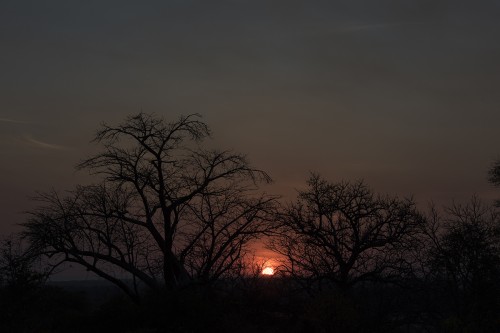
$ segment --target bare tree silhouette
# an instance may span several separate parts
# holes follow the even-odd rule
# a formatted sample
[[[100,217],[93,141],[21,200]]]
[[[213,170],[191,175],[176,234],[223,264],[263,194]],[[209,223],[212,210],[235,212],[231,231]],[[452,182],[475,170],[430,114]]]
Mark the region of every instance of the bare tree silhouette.
[[[405,249],[410,246],[413,236],[417,234],[419,226],[423,221],[411,199],[400,199],[375,195],[363,182],[347,183],[331,183],[324,180],[317,175],[312,175],[308,181],[308,189],[300,192],[297,201],[288,205],[279,217],[280,228],[277,236],[271,240],[270,248],[287,258],[287,272],[305,283],[309,287],[331,282],[342,290],[347,290],[358,282],[377,279],[383,277],[388,278],[393,274],[400,274],[407,264],[404,257]]]
[[[51,271],[50,267],[43,266],[39,253],[35,252],[18,234],[11,234],[0,239],[0,287],[12,288],[17,290],[28,289],[42,285],[50,275]]]
[[[499,159],[495,161],[489,171],[489,181],[493,184],[497,186],[500,186],[500,159]]]
[[[439,315],[441,320],[454,320],[469,331],[491,331],[498,323],[498,310],[500,303],[500,291],[498,284],[500,277],[500,216],[497,210],[481,202],[477,197],[473,197],[467,204],[454,203],[440,214],[435,211],[427,218],[427,235],[430,240],[426,249],[426,261],[423,265],[426,269],[425,280],[432,283],[426,286],[428,292],[434,292],[433,299],[439,299],[439,307],[432,306],[428,309]]]
[[[259,183],[271,181],[265,172],[252,168],[241,154],[203,148],[202,141],[209,136],[209,129],[197,114],[181,117],[178,121],[167,123],[164,119],[143,113],[128,118],[119,126],[102,125],[94,140],[103,145],[103,151],[81,162],[77,169],[88,169],[93,174],[102,178],[98,185],[82,186],[63,196],[54,191],[39,194],[40,207],[32,212],[25,233],[42,252],[60,262],[74,262],[116,284],[135,300],[139,297],[137,285],[141,283],[155,289],[165,286],[169,290],[193,282],[209,283],[238,269],[248,242],[267,230],[275,198],[257,193]],[[134,280],[132,287],[120,279],[126,274]]]
[[[492,165],[488,173],[488,179],[490,183],[498,187],[500,187],[500,159],[497,159]],[[497,200],[496,205],[500,207],[500,200]]]

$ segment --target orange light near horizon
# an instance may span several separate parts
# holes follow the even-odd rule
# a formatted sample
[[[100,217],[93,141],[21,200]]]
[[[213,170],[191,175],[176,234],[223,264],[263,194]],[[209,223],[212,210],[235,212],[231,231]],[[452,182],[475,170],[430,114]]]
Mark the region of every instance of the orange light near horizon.
[[[262,271],[261,273],[262,275],[271,276],[275,274],[275,272],[274,268],[270,267],[265,267]]]

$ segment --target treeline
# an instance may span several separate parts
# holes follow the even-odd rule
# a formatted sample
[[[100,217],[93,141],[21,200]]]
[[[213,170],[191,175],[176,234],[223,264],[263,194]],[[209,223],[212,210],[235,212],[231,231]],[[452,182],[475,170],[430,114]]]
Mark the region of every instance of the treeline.
[[[103,146],[101,152],[82,161],[77,168],[88,170],[96,177],[96,184],[77,186],[74,190],[63,193],[54,191],[38,194],[39,207],[30,212],[21,234],[3,240],[0,256],[1,311],[0,330],[16,332],[114,331],[119,332],[197,332],[201,331],[276,332],[495,332],[500,329],[500,219],[496,208],[473,197],[468,203],[418,210],[413,199],[393,197],[376,193],[363,182],[331,182],[313,173],[294,202],[286,202],[261,190],[259,185],[272,181],[268,174],[251,166],[243,155],[231,151],[206,148],[202,141],[211,135],[208,126],[195,114],[170,123],[154,115],[139,113],[116,126],[103,125],[94,140]],[[45,285],[51,274],[65,263],[79,265],[116,285],[124,296],[107,300],[98,306],[88,303],[83,296]],[[260,238],[276,253],[275,275],[267,277],[260,275],[261,268],[251,257],[249,245]],[[500,166],[499,162],[491,168],[490,181],[498,186]]]

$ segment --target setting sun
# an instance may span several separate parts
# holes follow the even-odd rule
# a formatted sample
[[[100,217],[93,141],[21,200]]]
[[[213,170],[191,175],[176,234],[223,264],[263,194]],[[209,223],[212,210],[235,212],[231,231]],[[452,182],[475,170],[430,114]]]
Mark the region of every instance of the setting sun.
[[[261,274],[263,275],[267,275],[269,276],[274,275],[275,271],[274,268],[270,267],[266,267],[262,270]]]

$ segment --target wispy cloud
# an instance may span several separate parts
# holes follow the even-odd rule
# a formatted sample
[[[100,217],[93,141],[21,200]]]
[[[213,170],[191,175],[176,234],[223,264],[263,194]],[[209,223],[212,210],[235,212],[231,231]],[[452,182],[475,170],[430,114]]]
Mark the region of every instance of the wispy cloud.
[[[7,123],[25,124],[27,123],[27,122],[14,119],[6,118],[0,118],[0,122]]]
[[[31,144],[36,146],[40,148],[46,149],[57,150],[66,150],[70,148],[64,146],[48,143],[38,140],[29,137],[25,137],[24,139]]]
[[[407,26],[416,25],[423,25],[427,23],[423,22],[392,22],[390,23],[385,23],[363,24],[353,24],[344,26],[339,29],[339,31],[344,32],[353,32],[367,30],[374,30],[387,28],[391,28],[409,25]]]

